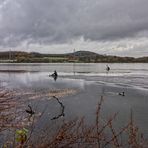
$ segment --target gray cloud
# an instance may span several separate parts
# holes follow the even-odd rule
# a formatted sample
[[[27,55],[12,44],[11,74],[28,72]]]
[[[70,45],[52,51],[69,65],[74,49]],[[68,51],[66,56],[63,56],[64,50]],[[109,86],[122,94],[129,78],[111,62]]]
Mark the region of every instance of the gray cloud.
[[[85,40],[101,42],[112,41],[120,40],[128,38],[135,38],[148,37],[148,10],[147,8],[148,4],[148,0],[102,0],[38,0],[0,0],[0,47],[14,47],[22,44],[25,40],[27,44],[35,43],[48,45],[51,44],[57,44],[70,43],[71,41],[79,39],[81,36]]]

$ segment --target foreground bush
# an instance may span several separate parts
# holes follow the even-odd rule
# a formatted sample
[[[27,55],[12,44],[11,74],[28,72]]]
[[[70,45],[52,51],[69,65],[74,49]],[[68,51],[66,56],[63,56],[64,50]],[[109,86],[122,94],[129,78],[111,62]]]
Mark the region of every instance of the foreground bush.
[[[52,139],[48,141],[48,139],[46,136],[46,142],[38,146],[42,148],[46,147],[57,148],[68,148],[79,147],[84,148],[91,147],[96,148],[94,147],[102,148],[109,147],[109,148],[113,147],[118,148],[128,148],[126,147],[135,148],[144,148],[148,147],[148,146],[146,142],[148,141],[144,140],[143,135],[139,133],[138,128],[134,125],[133,121],[132,112],[131,113],[131,117],[129,123],[122,128],[117,131],[116,132],[116,128],[114,128],[112,123],[113,123],[117,115],[118,114],[115,114],[103,124],[101,122],[100,116],[100,112],[103,100],[102,96],[101,100],[98,105],[96,113],[96,120],[94,124],[95,125],[90,126],[86,125],[85,122],[84,118],[83,118],[79,120],[75,120],[68,122],[63,123],[63,124],[59,130]]]

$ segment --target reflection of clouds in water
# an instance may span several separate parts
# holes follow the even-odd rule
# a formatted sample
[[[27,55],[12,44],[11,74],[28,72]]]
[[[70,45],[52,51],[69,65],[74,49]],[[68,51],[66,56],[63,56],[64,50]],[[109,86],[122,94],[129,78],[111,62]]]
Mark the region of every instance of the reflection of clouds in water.
[[[96,76],[95,77],[91,76],[71,76],[61,75],[61,73],[57,73],[59,74],[57,81],[53,81],[55,80],[51,77],[49,77],[49,74],[51,73],[45,72],[31,72],[21,73],[17,73],[11,72],[13,73],[8,72],[10,73],[0,73],[0,76],[1,86],[6,86],[7,88],[7,85],[12,88],[24,87],[29,88],[33,88],[42,89],[40,88],[46,89],[44,88],[53,89],[72,88],[80,89],[84,90],[85,89],[85,85],[91,82],[96,82],[102,86],[102,85],[106,86],[118,87],[122,87],[131,88],[148,90],[147,85],[147,77],[145,76],[136,75],[132,76],[123,76],[125,77],[120,76],[116,76],[112,77],[113,76],[108,75],[108,77]]]
[[[85,80],[79,79],[77,79],[63,78],[59,76],[56,82],[54,80],[51,76],[50,78],[48,73],[40,72],[42,73],[32,73],[28,72],[26,73],[5,73],[3,76],[3,73],[0,77],[2,80],[2,77],[5,77],[5,81],[6,80],[10,83],[11,87],[32,87],[39,88],[37,87],[46,88],[62,88],[64,87],[69,88],[73,88],[84,89],[85,84]]]
[[[7,82],[0,82],[0,87],[5,87],[9,84]]]
[[[11,84],[14,85],[23,85],[30,86],[30,73],[29,72],[27,73],[12,73],[8,75],[8,79]]]

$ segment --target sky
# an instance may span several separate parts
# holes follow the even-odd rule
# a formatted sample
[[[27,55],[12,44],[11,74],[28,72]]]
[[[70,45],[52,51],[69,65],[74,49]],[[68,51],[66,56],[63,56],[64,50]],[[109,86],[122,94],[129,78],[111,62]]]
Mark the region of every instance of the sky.
[[[95,52],[102,54],[125,56],[132,56],[137,57],[144,56],[148,56],[148,0],[0,0],[0,51],[13,50],[25,51],[29,52],[54,53],[64,53],[76,51],[83,50]]]

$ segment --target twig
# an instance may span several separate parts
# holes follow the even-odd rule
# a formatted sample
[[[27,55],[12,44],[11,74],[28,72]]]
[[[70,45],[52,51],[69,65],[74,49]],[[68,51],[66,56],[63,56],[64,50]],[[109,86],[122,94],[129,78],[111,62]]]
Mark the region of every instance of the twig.
[[[64,112],[65,108],[65,107],[62,102],[60,102],[58,98],[55,96],[52,97],[55,98],[58,102],[60,105],[62,109],[61,108],[61,113],[57,116],[54,117],[50,120],[54,120],[60,118],[61,116],[65,116]]]

